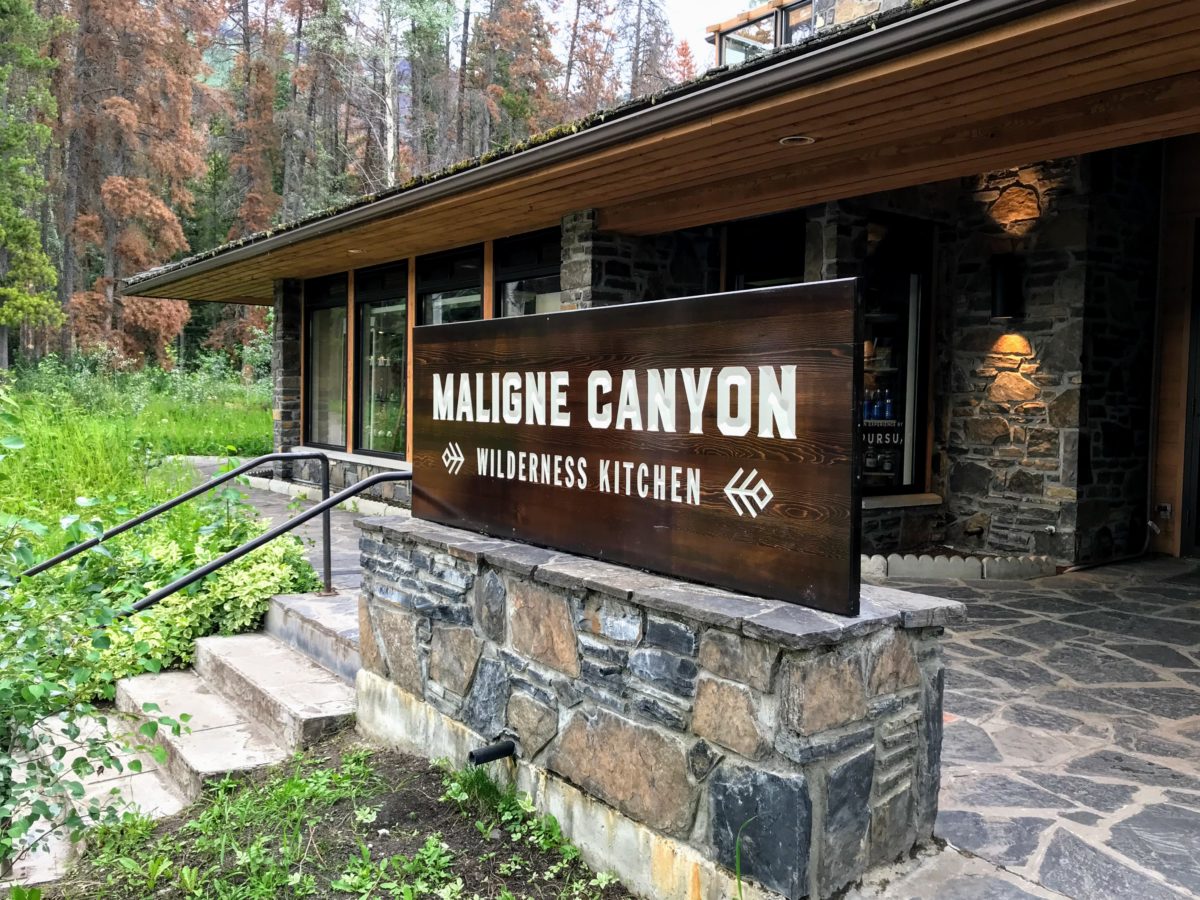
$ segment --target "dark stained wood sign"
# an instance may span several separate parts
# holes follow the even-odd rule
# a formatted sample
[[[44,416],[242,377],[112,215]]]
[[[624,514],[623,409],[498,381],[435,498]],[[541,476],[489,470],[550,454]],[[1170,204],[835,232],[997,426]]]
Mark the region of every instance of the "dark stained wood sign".
[[[414,515],[432,521],[626,564],[669,575],[848,615],[858,615],[860,506],[855,466],[861,372],[856,283],[848,280],[535,316],[416,328],[414,339]]]

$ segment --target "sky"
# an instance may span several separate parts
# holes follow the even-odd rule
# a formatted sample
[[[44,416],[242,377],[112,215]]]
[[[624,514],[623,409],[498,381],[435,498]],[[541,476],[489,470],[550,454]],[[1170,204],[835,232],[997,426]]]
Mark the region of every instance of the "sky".
[[[687,39],[690,43],[700,71],[714,64],[714,48],[705,42],[707,26],[729,19],[753,5],[762,5],[758,3],[749,3],[745,0],[664,0],[664,7],[677,40]]]

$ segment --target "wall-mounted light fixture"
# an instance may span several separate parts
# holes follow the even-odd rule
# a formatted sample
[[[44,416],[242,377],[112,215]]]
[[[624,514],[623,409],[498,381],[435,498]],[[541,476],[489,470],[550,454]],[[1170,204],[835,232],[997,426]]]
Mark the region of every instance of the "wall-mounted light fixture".
[[[784,147],[807,146],[816,142],[816,138],[808,135],[797,134],[785,136],[779,139],[779,144]]]
[[[1022,258],[1015,253],[996,254],[991,259],[992,291],[992,314],[991,321],[997,323],[1006,323],[1023,318],[1025,313],[1024,280],[1025,271]]]

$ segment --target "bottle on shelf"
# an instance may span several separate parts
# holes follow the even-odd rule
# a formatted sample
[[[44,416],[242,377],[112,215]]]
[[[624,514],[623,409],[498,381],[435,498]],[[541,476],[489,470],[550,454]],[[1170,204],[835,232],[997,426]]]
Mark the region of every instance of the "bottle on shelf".
[[[865,455],[865,466],[867,470],[872,471],[876,470],[878,467],[878,457],[873,443],[869,443]]]
[[[883,395],[883,414],[882,418],[887,421],[894,421],[894,405],[890,389],[885,389]]]
[[[869,420],[873,417],[873,391],[865,391],[863,395],[862,408],[862,418],[864,421]]]
[[[877,421],[884,418],[884,403],[882,395],[880,391],[876,390],[874,394],[872,414],[871,418]]]
[[[893,451],[890,450],[882,452],[881,456],[881,468],[884,473],[891,474],[894,470],[894,455]]]

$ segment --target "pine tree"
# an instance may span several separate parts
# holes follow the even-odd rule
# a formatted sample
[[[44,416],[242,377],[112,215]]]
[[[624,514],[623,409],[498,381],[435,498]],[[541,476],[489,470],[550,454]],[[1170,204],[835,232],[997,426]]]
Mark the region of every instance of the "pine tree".
[[[689,42],[685,39],[677,44],[675,54],[670,71],[671,80],[676,83],[682,83],[694,80],[698,74],[697,64]]]
[[[555,88],[561,67],[552,49],[553,31],[535,0],[496,0],[487,21],[478,30],[475,52],[478,61],[474,69],[481,78],[489,124],[490,145],[500,146],[524,139],[558,121],[561,115],[561,105]]]
[[[53,292],[57,275],[43,246],[36,212],[46,188],[39,157],[52,136],[40,118],[53,112],[53,100],[49,92],[49,61],[40,51],[49,34],[49,25],[36,14],[28,0],[0,0],[0,370],[9,367],[9,328],[15,326],[43,326],[60,324],[62,316]]]
[[[193,127],[195,107],[204,93],[198,80],[203,71],[202,54],[217,24],[215,11],[203,0],[158,0],[154,4],[113,0],[74,0],[70,10],[77,23],[74,77],[62,84],[68,90],[61,123],[68,149],[65,177],[74,192],[74,217],[65,223],[67,248],[85,262],[86,288],[72,296],[73,323],[79,343],[104,345],[129,358],[150,354],[166,362],[166,348],[188,319],[187,304],[118,296],[119,279],[167,260],[189,248],[178,215],[192,211],[191,183],[205,171],[203,136]]]
[[[617,62],[617,33],[612,23],[617,10],[615,4],[606,0],[574,0],[566,34],[567,54],[563,88],[564,118],[577,119],[597,110],[614,105],[620,93],[620,80]]]
[[[624,8],[624,17],[621,30],[628,56],[630,95],[636,97],[652,94],[670,85],[674,39],[660,0],[631,0]]]

